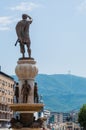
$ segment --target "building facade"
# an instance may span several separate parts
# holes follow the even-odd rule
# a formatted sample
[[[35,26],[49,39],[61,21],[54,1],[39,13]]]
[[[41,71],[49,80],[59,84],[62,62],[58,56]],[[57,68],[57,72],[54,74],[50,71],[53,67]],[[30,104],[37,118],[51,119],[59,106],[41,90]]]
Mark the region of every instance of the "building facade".
[[[78,124],[71,122],[64,122],[66,123],[62,123],[58,125],[57,130],[82,130]]]
[[[54,123],[52,122],[57,123],[59,124],[67,121],[67,117],[68,117],[70,113],[57,112],[51,112],[50,119],[50,123]]]
[[[14,79],[10,76],[0,71],[0,126],[2,127],[6,125],[6,124],[11,118],[13,114],[13,112],[9,109],[8,105],[12,103],[13,103],[14,91]]]

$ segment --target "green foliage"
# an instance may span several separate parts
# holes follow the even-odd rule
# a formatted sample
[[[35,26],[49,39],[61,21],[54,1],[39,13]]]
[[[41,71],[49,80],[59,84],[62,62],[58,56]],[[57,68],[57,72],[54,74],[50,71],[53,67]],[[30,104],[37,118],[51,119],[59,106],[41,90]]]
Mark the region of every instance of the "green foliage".
[[[78,118],[78,121],[82,127],[84,127],[85,130],[86,130],[86,104],[84,104],[82,108],[80,110]]]

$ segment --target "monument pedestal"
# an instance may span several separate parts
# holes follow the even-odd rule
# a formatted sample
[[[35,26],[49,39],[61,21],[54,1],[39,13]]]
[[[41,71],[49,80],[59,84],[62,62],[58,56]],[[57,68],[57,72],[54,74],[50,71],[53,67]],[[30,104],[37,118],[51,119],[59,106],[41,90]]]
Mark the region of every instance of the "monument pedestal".
[[[34,127],[34,126],[33,124],[32,126],[33,122],[34,113],[37,112],[41,111],[42,108],[43,110],[44,105],[39,103],[32,103],[34,104],[27,103],[29,104],[24,103],[20,103],[16,104],[17,103],[13,104],[10,104],[9,106],[11,109],[12,110],[15,112],[21,113],[20,114],[21,123],[23,124],[24,130],[28,130],[31,129],[29,130],[35,129],[33,130],[37,129],[35,130],[41,130],[38,128],[27,128],[25,127],[30,126]],[[13,128],[13,130],[18,130],[14,128]],[[38,123],[36,126],[37,127],[38,127]],[[19,130],[19,128],[17,129]],[[23,128],[21,129],[23,130]]]
[[[24,83],[24,82],[26,79],[29,85],[30,83],[31,89],[30,94],[29,94],[27,103],[34,103],[34,81],[35,77],[38,73],[38,68],[36,66],[36,61],[33,59],[26,58],[22,58],[18,60],[17,65],[15,69],[15,72],[19,80],[19,103],[20,103],[24,102],[22,101],[21,88]]]
[[[34,103],[34,81],[35,77],[38,73],[38,68],[36,66],[36,61],[33,59],[26,58],[22,58],[18,60],[17,65],[15,69],[16,75],[18,76],[19,82],[19,101],[18,103],[10,104],[9,107],[15,112],[21,113],[20,114],[20,119],[18,120],[13,118],[12,123],[12,129],[15,130],[20,130],[18,129],[25,130],[41,130],[42,122],[43,122],[40,118],[39,120],[35,122],[34,117],[34,113],[37,112],[41,111],[42,110],[44,105],[39,103]],[[31,89],[26,103],[23,102],[22,87],[25,81],[30,85]]]
[[[11,109],[12,110],[15,112],[21,112],[22,114],[22,112],[26,113],[24,112],[31,113],[38,112],[43,108],[44,104],[38,103],[16,103],[12,104],[9,104],[9,106]]]

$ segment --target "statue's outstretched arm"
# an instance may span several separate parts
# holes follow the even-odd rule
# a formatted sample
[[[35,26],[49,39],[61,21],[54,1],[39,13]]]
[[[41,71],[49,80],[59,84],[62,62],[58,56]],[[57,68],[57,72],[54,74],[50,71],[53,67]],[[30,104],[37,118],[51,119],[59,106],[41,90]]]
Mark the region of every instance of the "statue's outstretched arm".
[[[32,23],[33,20],[28,14],[27,16]]]

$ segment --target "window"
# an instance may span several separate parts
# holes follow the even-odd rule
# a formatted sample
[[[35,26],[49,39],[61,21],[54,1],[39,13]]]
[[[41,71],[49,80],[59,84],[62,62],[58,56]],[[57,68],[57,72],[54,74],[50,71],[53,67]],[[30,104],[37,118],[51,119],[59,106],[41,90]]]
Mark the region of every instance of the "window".
[[[8,102],[10,102],[10,98],[8,98]]]

